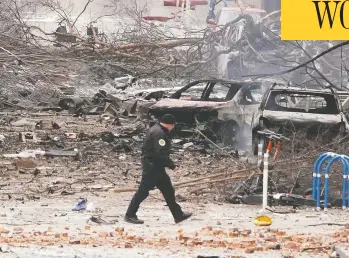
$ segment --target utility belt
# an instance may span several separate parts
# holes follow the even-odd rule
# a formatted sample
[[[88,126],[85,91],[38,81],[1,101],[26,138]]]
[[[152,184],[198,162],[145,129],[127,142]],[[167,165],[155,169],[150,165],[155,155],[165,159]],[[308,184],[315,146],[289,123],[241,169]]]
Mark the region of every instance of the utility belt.
[[[142,164],[143,170],[148,170],[146,171],[154,170],[154,168],[163,168],[163,166],[159,166],[159,162],[156,162],[156,159],[155,159],[151,157],[142,156],[141,158],[141,162]]]

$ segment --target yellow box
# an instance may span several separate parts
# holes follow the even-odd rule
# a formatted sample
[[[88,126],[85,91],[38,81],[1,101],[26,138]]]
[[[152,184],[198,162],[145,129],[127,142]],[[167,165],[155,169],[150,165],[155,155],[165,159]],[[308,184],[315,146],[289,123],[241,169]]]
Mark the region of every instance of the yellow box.
[[[349,40],[349,0],[336,1],[324,0],[326,1],[320,0],[317,1],[313,0],[282,0],[281,5],[281,40]]]

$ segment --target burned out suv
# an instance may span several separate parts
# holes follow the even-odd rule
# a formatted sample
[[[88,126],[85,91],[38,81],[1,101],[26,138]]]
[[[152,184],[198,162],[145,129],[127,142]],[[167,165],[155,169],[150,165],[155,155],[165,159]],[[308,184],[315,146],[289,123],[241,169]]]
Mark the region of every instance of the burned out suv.
[[[253,115],[259,106],[262,96],[262,82],[240,81],[231,81],[212,79],[191,82],[174,93],[168,98],[162,99],[153,105],[149,107],[149,115],[154,118],[151,121],[155,121],[168,112],[176,117],[177,122],[174,133],[182,133],[186,132],[192,134],[199,130],[214,141],[222,142],[226,145],[231,145],[235,146],[245,143],[244,136],[250,132],[250,127]]]
[[[349,126],[346,118],[343,112],[343,108],[339,97],[336,91],[332,88],[324,89],[313,89],[289,87],[281,85],[273,84],[266,92],[263,97],[260,106],[254,115],[252,121],[252,133],[253,149],[255,156],[257,153],[257,145],[261,140],[257,132],[263,129],[271,129],[286,136],[294,135],[301,132],[305,138],[310,139],[315,138],[329,142],[334,140],[337,137],[342,137],[348,132]]]

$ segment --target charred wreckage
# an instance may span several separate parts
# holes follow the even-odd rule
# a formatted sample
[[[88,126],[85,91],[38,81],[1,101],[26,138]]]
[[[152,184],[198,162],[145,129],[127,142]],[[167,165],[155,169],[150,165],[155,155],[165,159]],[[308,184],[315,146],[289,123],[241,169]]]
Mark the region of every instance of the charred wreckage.
[[[253,148],[254,154],[257,154],[257,146],[258,142],[264,143],[265,139],[258,135],[258,131],[264,129],[270,129],[285,136],[292,136],[296,134],[301,135],[306,139],[312,139],[329,143],[335,139],[343,139],[348,132],[349,126],[346,115],[345,105],[342,104],[340,97],[336,90],[331,88],[325,89],[314,89],[287,87],[274,84],[269,89],[264,95],[259,107],[254,114],[251,126],[253,143]]]
[[[286,136],[302,133],[308,139],[315,138],[328,141],[345,136],[349,129],[346,113],[338,93],[333,88],[323,89],[298,88],[267,82],[243,82],[219,80],[200,80],[188,84],[168,97],[162,99],[149,107],[149,114],[153,122],[166,113],[170,113],[176,117],[178,121],[176,128],[176,133],[190,132],[195,133],[200,132],[212,140],[221,142],[225,145],[232,145],[238,148],[252,150],[253,154],[257,155],[257,143],[264,143],[265,139],[257,132],[267,129]]]
[[[175,133],[180,133],[189,132],[196,133],[199,131],[214,141],[218,141],[228,145],[240,146],[242,142],[238,141],[251,123],[253,114],[260,102],[262,84],[258,82],[242,82],[218,80],[201,80],[190,83],[174,93],[168,98],[162,99],[150,107],[149,114],[154,122],[165,113],[169,113],[175,116],[178,122],[176,126]]]
[[[123,88],[118,90],[119,94],[110,94],[105,90],[101,90],[91,98],[77,97],[72,94],[68,94],[57,99],[56,103],[40,103],[38,109],[45,111],[52,110],[56,112],[67,110],[76,116],[97,115],[115,125],[119,125],[124,116],[137,118],[138,124],[141,120],[152,126],[164,113],[169,113],[175,116],[177,123],[173,134],[180,136],[189,135],[189,137],[207,140],[221,148],[230,147],[257,155],[257,145],[266,141],[265,137],[258,133],[264,130],[269,130],[288,137],[292,134],[303,132],[305,138],[317,137],[318,139],[330,141],[336,138],[344,137],[349,130],[349,126],[346,115],[346,107],[348,103],[348,96],[331,88],[323,89],[296,88],[266,81],[236,81],[212,79],[192,81],[183,87],[173,88],[141,90],[130,94],[124,89],[136,81],[134,80]],[[14,108],[23,108],[21,102],[2,100],[3,105]],[[346,101],[342,101],[345,96]]]

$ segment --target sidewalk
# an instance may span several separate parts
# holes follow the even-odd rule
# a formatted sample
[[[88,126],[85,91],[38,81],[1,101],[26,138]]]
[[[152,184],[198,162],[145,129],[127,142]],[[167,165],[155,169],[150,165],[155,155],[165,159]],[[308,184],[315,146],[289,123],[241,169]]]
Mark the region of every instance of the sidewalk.
[[[108,220],[119,219],[115,225],[99,225],[87,220],[93,215],[89,211],[77,212],[71,211],[77,200],[74,196],[67,197],[68,200],[56,199],[22,203],[18,202],[2,202],[0,213],[1,236],[2,250],[12,251],[19,257],[30,254],[37,257],[74,257],[74,255],[88,257],[196,257],[200,255],[217,255],[221,257],[265,257],[283,257],[288,254],[297,257],[327,257],[331,252],[330,247],[347,241],[349,233],[343,226],[309,226],[324,223],[341,223],[346,224],[347,211],[337,210],[331,210],[327,213],[304,210],[294,214],[273,214],[269,212],[264,214],[272,217],[273,223],[270,228],[262,227],[256,227],[253,223],[255,217],[261,215],[260,207],[225,204],[215,204],[191,203],[185,202],[180,204],[186,211],[193,211],[195,215],[187,221],[177,225],[173,221],[169,211],[162,201],[149,197],[142,206],[138,214],[140,218],[145,220],[145,225],[138,225],[128,224],[123,221],[123,216],[132,194],[122,194],[105,193],[105,197],[92,195],[87,197],[97,208],[101,208],[103,218]],[[304,248],[327,247],[320,249],[301,252]],[[269,250],[278,243],[282,250]],[[11,257],[10,253],[6,253],[6,257]]]

